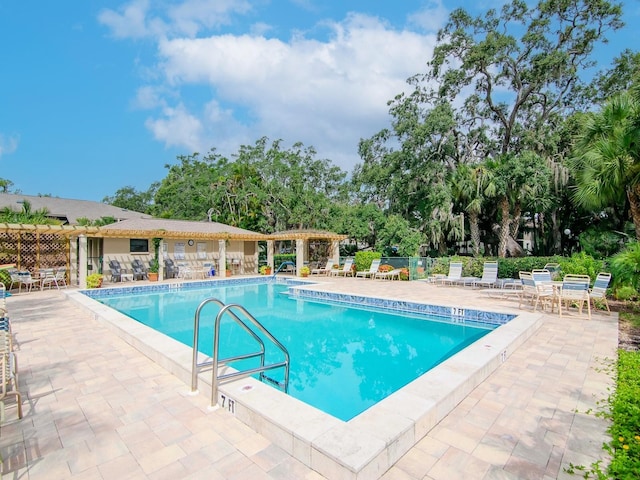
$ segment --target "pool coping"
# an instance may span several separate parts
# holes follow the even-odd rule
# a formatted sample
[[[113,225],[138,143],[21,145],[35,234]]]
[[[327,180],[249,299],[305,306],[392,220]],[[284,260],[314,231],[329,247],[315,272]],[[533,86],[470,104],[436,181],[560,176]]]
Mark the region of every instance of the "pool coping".
[[[522,313],[512,320],[489,333],[449,359],[349,421],[344,422],[252,378],[240,379],[220,386],[218,403],[246,424],[282,448],[296,459],[330,479],[349,479],[366,480],[379,478],[494,370],[542,324],[542,315],[537,313]],[[187,389],[191,383],[192,349],[90,298],[81,291],[69,291],[67,296],[92,312],[94,317],[134,347],[183,381]],[[311,282],[291,282],[297,284],[297,295],[322,296]],[[211,372],[199,374],[199,392],[210,397]],[[184,284],[166,284],[162,287],[135,287],[145,290],[184,288]],[[353,299],[355,295],[332,293],[332,300],[341,297]],[[357,294],[358,299],[377,301],[381,298]],[[409,302],[413,304],[429,305],[421,302]]]

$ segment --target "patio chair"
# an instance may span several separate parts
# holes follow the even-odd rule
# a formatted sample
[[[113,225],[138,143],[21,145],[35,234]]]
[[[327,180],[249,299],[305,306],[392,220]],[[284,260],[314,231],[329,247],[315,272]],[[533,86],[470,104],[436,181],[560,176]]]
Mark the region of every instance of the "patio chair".
[[[353,267],[353,260],[352,258],[348,258],[345,262],[342,269],[332,269],[330,273],[332,274],[330,275],[338,276],[342,275],[347,276],[353,276],[352,265]]]
[[[110,260],[109,263],[109,267],[111,274],[111,282],[121,282],[122,280],[122,269],[120,264],[118,260]]]
[[[39,276],[41,290],[44,290],[45,287],[52,288],[56,283],[55,269],[51,268],[46,268],[39,271],[40,278]]]
[[[593,303],[594,309],[596,308],[595,301],[598,300],[603,302],[607,310],[608,314],[610,314],[610,310],[606,296],[608,286],[610,282],[611,278],[611,274],[602,272],[597,275],[597,276],[593,286],[589,292],[590,299]]]
[[[67,288],[67,283],[66,279],[67,271],[65,267],[60,267],[55,270],[55,282],[56,286],[58,289],[62,286],[63,288]]]
[[[133,278],[136,280],[144,280],[148,279],[147,272],[146,268],[145,268],[143,263],[139,259],[135,259],[131,262],[133,273]]]
[[[369,277],[373,279],[378,272],[378,269],[380,265],[381,261],[381,259],[373,259],[371,264],[369,270],[365,270],[356,272],[356,278],[358,277],[367,278]]]
[[[543,309],[545,309],[547,304],[549,304],[551,308],[551,312],[553,312],[556,297],[553,285],[549,283],[541,282],[536,282],[533,276],[532,272],[525,272],[521,271],[519,274],[522,285],[519,306],[520,309],[524,301],[528,299],[530,303],[534,305],[534,311],[537,311],[538,304],[541,304]]]
[[[439,279],[442,285],[448,284],[452,285],[461,281],[462,279],[462,274],[463,264],[460,262],[452,262],[449,266],[449,271],[448,275],[444,278]]]
[[[27,292],[31,292],[34,286],[39,287],[41,283],[40,278],[33,278],[29,271],[25,271],[21,272],[17,272],[20,278],[19,289],[19,293],[21,293],[22,286],[25,286]]]
[[[327,261],[324,267],[315,268],[311,269],[310,274],[313,275],[315,274],[320,275],[329,275],[333,268],[333,264],[334,264],[333,260],[327,260]]]
[[[562,303],[564,302],[567,310],[571,305],[576,304],[578,309],[578,313],[581,314],[585,303],[586,303],[588,314],[588,318],[591,319],[591,304],[589,292],[590,278],[588,275],[579,275],[567,274],[563,279],[561,289],[558,296],[559,315],[562,316]]]
[[[4,421],[5,403],[5,398],[9,396],[15,396],[18,410],[18,418],[22,418],[22,398],[18,388],[18,373],[17,358],[13,348],[12,335],[10,330],[0,329],[0,370],[1,374],[0,389],[0,422]]]
[[[402,270],[402,268],[399,268],[384,272],[377,272],[374,277],[376,279],[387,279],[391,280],[395,279],[400,280],[400,274]]]
[[[164,261],[164,278],[165,278],[169,279],[176,278],[178,274],[178,269],[172,259],[166,258]]]
[[[13,289],[15,285],[15,287],[19,287],[20,285],[20,279],[19,272],[17,269],[14,268],[7,270],[10,276],[11,282],[8,289],[9,291]]]
[[[548,263],[544,265],[543,269],[549,271],[553,280],[559,279],[558,278],[560,274],[560,264],[558,263]]]
[[[551,283],[553,281],[551,272],[549,270],[545,269],[533,269],[531,273],[535,282]]]
[[[497,285],[498,269],[498,262],[485,262],[483,268],[483,272],[482,277],[474,282],[473,285],[475,287],[494,287]]]

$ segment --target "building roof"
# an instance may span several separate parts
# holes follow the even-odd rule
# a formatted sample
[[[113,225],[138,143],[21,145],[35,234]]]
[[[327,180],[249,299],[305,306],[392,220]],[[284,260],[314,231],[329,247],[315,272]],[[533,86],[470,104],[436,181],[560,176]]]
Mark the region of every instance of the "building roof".
[[[151,218],[151,216],[146,214],[129,210],[99,202],[83,200],[67,199],[55,197],[43,196],[34,196],[18,194],[0,193],[0,208],[8,207],[18,212],[22,210],[22,202],[27,201],[30,203],[32,211],[44,209],[48,210],[48,216],[52,218],[58,219],[64,224],[76,225],[79,218],[87,218],[91,220],[96,220],[105,217],[114,217],[117,221],[135,218]]]
[[[154,218],[139,218],[126,220],[101,227],[99,233],[95,236],[110,237],[153,238],[152,237],[182,239],[222,239],[226,240],[239,239],[267,240],[269,236],[248,230],[216,222],[202,222]]]

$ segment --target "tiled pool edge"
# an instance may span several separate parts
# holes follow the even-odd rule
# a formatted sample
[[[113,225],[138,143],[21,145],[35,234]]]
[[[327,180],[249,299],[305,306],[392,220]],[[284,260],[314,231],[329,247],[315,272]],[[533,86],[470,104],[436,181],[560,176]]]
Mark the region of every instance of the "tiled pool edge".
[[[353,479],[377,479],[493,371],[541,325],[541,315],[523,314],[487,335],[477,342],[357,417],[346,423],[338,420],[250,378],[227,384],[221,388],[221,394],[234,400],[236,417],[278,445],[291,455],[328,478]],[[191,349],[77,292],[69,292],[68,296],[93,312],[95,319],[107,325],[123,339],[185,382],[185,392],[190,387]],[[210,397],[209,381],[202,375],[199,390]]]

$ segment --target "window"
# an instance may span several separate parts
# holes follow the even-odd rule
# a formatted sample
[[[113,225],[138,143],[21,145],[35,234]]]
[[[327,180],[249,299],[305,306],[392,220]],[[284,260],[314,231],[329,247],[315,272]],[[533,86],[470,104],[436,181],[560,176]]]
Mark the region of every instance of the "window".
[[[149,239],[130,239],[130,253],[149,253]]]

